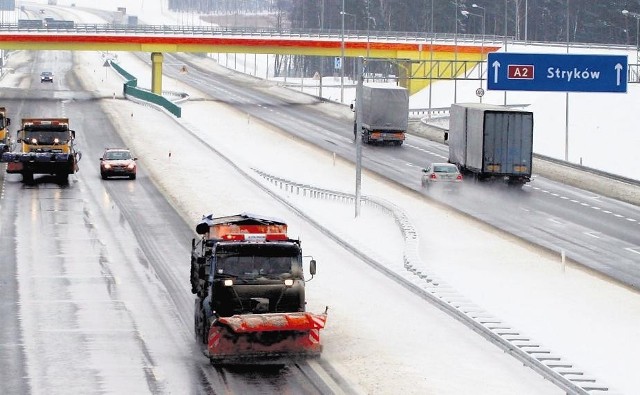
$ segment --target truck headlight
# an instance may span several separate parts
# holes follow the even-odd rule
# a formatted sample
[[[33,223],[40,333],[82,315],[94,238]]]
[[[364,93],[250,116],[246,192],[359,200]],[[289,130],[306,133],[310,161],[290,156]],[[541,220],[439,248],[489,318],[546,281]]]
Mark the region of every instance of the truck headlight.
[[[229,286],[233,286],[233,280],[231,279],[225,279],[224,282],[224,286],[231,287]]]
[[[285,279],[284,284],[285,286],[290,287],[293,285],[293,280],[291,279]]]
[[[35,144],[34,145],[38,143],[37,139],[33,138],[32,140],[31,138],[31,144]]]

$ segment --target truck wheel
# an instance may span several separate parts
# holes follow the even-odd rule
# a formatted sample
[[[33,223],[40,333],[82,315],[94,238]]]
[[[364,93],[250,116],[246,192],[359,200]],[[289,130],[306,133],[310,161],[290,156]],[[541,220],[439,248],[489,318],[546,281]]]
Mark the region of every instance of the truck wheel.
[[[68,183],[68,174],[66,173],[60,173],[56,174],[57,183]]]
[[[29,171],[24,171],[22,174],[23,179],[23,183],[29,183],[29,184],[33,183],[34,179],[33,177],[33,173]]]
[[[203,311],[200,305],[200,300],[199,298],[194,301],[195,302],[194,315],[194,334],[196,342],[202,343],[203,344],[207,344],[208,340],[208,333],[206,333],[204,324],[205,320]]]

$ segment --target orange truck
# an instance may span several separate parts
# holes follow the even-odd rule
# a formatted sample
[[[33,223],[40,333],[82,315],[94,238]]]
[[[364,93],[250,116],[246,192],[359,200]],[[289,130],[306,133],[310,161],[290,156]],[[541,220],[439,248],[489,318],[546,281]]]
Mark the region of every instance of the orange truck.
[[[78,163],[82,155],[75,149],[75,131],[70,129],[68,118],[23,118],[21,122],[21,128],[17,133],[18,150],[14,152],[3,152],[0,161],[7,163],[7,173],[17,173],[22,174],[24,182],[33,182],[33,174],[47,174],[54,175],[62,181],[66,181],[69,175],[78,171]]]
[[[10,118],[6,117],[7,111],[5,107],[0,107],[0,153],[6,152],[11,150],[11,146],[12,146],[10,134],[8,130],[8,126],[10,125]]]
[[[194,328],[197,341],[207,347],[205,352],[213,365],[244,363],[280,363],[292,360],[317,356],[321,354],[320,331],[325,325],[327,313],[315,314],[306,311],[305,284],[308,280],[304,279],[302,251],[299,240],[291,240],[287,235],[287,224],[279,220],[247,213],[222,217],[206,216],[195,228],[201,239],[192,239],[191,267],[191,279],[192,293],[196,294]],[[312,279],[316,272],[316,262],[312,258],[309,263],[309,272]]]

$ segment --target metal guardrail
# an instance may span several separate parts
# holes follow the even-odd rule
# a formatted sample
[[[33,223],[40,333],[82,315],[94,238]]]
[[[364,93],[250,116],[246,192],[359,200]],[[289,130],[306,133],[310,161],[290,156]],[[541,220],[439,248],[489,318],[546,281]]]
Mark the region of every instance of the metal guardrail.
[[[414,118],[419,116],[426,115],[429,117],[435,117],[433,116],[442,117],[444,116],[449,117],[450,107],[434,107],[432,108],[419,108],[409,109],[409,116]],[[511,108],[521,108],[528,107],[530,104],[509,104],[502,107]]]
[[[342,238],[295,207],[292,203],[285,201],[287,206],[294,208],[297,213],[335,241],[378,270],[382,272],[413,292],[428,300],[432,303],[481,335],[556,385],[568,394],[578,394],[582,395],[609,392],[609,388],[567,362],[509,325],[485,312],[427,270],[418,257],[418,234],[408,217],[400,208],[384,200],[362,195],[362,203],[373,207],[394,218],[404,239],[403,259],[405,269],[412,278],[408,280],[406,275],[395,272],[348,243]],[[348,193],[319,188],[273,176],[259,170],[252,169],[261,177],[271,184],[287,193],[295,194],[309,198],[330,200],[350,204],[355,204],[355,196]]]
[[[532,155],[536,158],[553,163],[559,165],[571,168],[577,170],[590,173],[598,176],[614,180],[620,182],[640,187],[640,180],[633,179],[596,169],[581,165],[550,157],[540,154],[534,154]]]
[[[339,39],[343,36],[349,39],[355,39],[381,41],[394,41],[423,43],[432,41],[447,41],[474,42],[479,44],[483,42],[487,45],[494,43],[500,43],[504,41],[504,37],[491,35],[469,34],[462,34],[444,33],[423,34],[415,32],[388,32],[347,29],[343,30],[339,29],[283,29],[269,28],[205,26],[140,24],[136,25],[118,24],[97,24],[75,23],[73,28],[67,28],[52,26],[20,26],[16,23],[0,23],[0,32],[34,32],[38,33],[57,32],[82,33],[125,33],[129,34],[206,35],[260,36],[261,37],[270,36],[302,38],[332,38]]]
[[[75,23],[73,28],[57,28],[52,26],[39,28],[19,28],[18,23],[0,23],[0,32],[29,32],[41,33],[54,32],[87,33],[166,34],[197,35],[214,35],[269,36],[304,38],[339,38],[343,36],[349,39],[357,39],[379,41],[391,41],[412,42],[420,44],[448,41],[463,44],[470,43],[501,46],[505,43],[511,44],[553,47],[565,47],[567,42],[546,42],[517,40],[512,36],[469,34],[385,31],[346,29],[287,29],[244,27],[233,27],[143,24],[133,25],[108,23],[104,24],[97,24]],[[570,42],[571,48],[604,49],[613,49],[635,51],[636,47],[632,45],[616,44],[586,43]]]

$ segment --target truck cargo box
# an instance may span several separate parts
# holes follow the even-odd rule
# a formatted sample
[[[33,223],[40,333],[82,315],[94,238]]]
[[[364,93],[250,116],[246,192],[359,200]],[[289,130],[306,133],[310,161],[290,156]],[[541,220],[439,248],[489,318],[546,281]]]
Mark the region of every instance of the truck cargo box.
[[[362,125],[365,129],[372,130],[401,131],[406,131],[408,127],[408,118],[409,98],[408,91],[402,87],[386,84],[363,84],[362,97],[363,104],[362,113]]]
[[[532,168],[533,123],[533,113],[494,105],[472,103],[474,104],[455,104],[451,106],[449,136],[449,162],[457,164],[462,171],[474,173],[481,178],[498,177],[504,177],[513,182],[526,182],[530,179]]]

